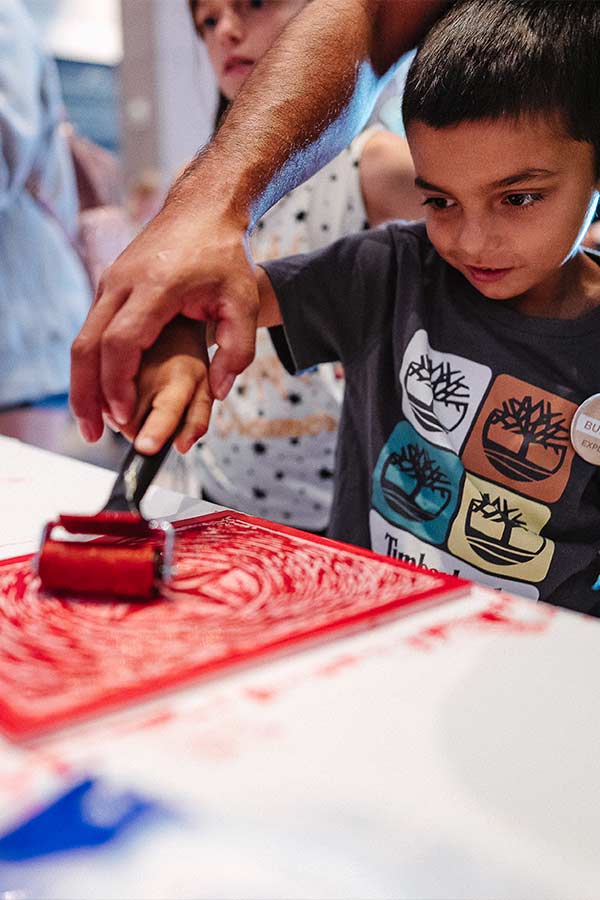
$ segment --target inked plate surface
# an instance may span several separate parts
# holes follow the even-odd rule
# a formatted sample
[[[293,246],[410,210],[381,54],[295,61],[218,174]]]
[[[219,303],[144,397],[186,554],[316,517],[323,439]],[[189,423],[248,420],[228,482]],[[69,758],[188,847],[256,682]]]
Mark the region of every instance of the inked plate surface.
[[[42,594],[29,556],[0,562],[0,728],[12,738],[24,738],[111,709],[277,651],[290,650],[304,642],[327,639],[448,599],[466,591],[468,583],[440,574],[414,569],[394,560],[237,513],[221,512],[176,524],[176,577],[161,599],[144,605],[111,598],[87,599]]]

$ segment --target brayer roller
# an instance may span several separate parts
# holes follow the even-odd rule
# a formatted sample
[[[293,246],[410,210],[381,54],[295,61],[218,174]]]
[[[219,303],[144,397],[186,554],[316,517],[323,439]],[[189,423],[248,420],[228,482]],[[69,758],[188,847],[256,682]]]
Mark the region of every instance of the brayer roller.
[[[146,520],[140,512],[139,505],[168,452],[172,442],[172,438],[158,453],[150,456],[138,453],[131,445],[124,459],[105,507],[94,516],[63,514],[45,526],[35,566],[43,589],[55,593],[107,595],[148,600],[158,595],[162,586],[171,578],[174,538],[173,527],[166,521]],[[59,527],[71,535],[97,535],[96,540],[86,541],[55,537]],[[133,546],[120,543],[118,538],[140,538]]]

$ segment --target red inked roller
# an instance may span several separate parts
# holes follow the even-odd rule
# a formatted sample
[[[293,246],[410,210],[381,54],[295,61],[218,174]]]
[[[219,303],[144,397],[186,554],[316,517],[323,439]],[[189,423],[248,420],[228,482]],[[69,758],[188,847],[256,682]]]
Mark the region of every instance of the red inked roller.
[[[130,445],[104,509],[94,516],[62,515],[46,525],[35,565],[43,589],[53,593],[122,597],[128,599],[151,600],[160,594],[161,586],[171,578],[174,537],[173,527],[166,521],[148,521],[140,514],[139,505],[171,446],[172,438],[156,455],[148,456],[139,453]],[[55,530],[59,528],[71,535],[98,535],[96,540],[84,541],[55,538]],[[133,546],[120,543],[119,538],[137,538]]]

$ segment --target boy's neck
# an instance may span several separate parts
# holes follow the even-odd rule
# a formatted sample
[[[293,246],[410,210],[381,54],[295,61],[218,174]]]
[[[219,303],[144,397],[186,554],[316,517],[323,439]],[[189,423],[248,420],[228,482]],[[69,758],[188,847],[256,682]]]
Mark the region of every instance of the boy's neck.
[[[585,315],[600,306],[600,265],[584,252],[580,250],[549,278],[537,285],[525,294],[508,301],[511,307],[526,315],[544,318],[575,319]]]

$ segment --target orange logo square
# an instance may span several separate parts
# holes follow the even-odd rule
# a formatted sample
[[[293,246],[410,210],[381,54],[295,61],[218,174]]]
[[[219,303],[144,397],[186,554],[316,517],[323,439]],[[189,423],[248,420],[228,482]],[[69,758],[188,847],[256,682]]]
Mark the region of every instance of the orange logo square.
[[[467,469],[522,493],[552,503],[561,497],[568,481],[574,453],[570,440],[570,424],[577,406],[563,398],[507,375],[500,375],[496,379],[476,420],[462,455],[463,464]]]

